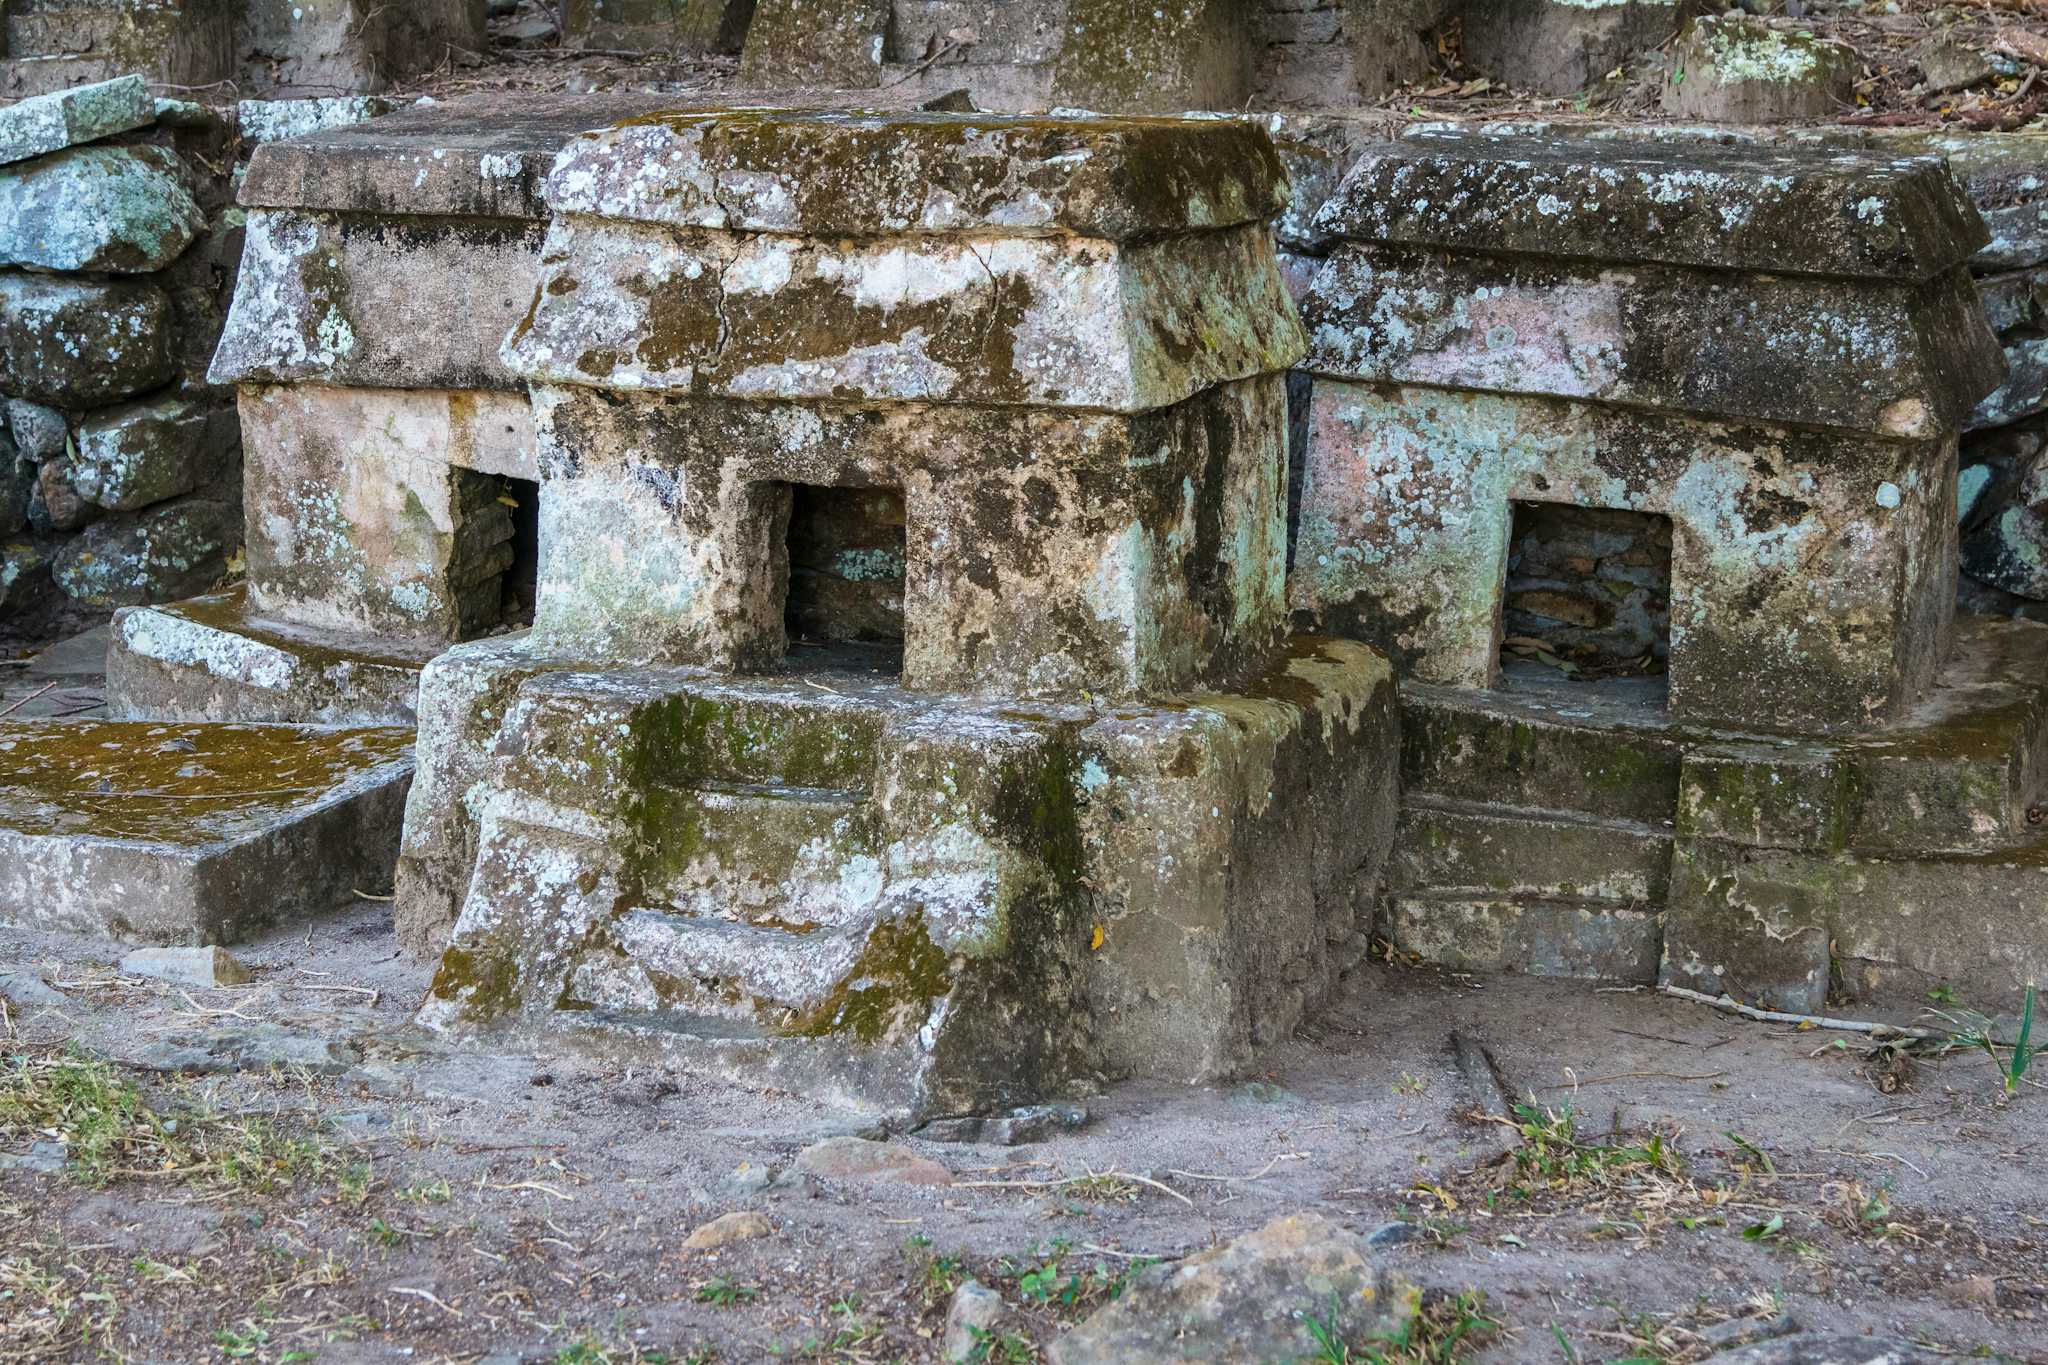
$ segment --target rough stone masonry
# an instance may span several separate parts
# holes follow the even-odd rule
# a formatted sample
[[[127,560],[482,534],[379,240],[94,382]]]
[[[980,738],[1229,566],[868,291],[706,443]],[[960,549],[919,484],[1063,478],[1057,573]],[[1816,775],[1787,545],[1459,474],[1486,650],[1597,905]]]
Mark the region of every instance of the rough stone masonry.
[[[634,119],[571,144],[548,177],[552,219],[532,309],[506,340],[505,362],[533,383],[544,551],[536,624],[529,638],[455,646],[422,676],[420,774],[409,809],[397,908],[408,945],[443,955],[424,1021],[460,1031],[548,1020],[865,1105],[945,1113],[1025,1098],[1097,1069],[1192,1079],[1223,1074],[1294,1023],[1360,952],[1393,815],[1393,690],[1387,663],[1359,645],[1284,636],[1284,371],[1301,352],[1267,226],[1285,199],[1267,138],[1244,124],[689,111]],[[901,492],[898,637],[850,655],[792,638],[791,519],[835,490]]]

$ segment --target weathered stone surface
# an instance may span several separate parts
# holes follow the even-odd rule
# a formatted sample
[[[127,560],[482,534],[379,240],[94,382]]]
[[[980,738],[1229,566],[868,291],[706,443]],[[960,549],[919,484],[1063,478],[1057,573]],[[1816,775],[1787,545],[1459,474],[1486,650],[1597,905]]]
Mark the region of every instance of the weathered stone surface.
[[[1963,571],[1981,582],[2024,597],[2048,601],[2048,459],[2037,458],[2007,500],[1961,541],[1961,562]]]
[[[436,644],[319,631],[293,623],[266,619],[250,611],[243,588],[224,594],[165,605],[126,608],[116,613],[107,659],[106,703],[113,719],[218,720],[357,726],[414,724],[419,671],[438,649]]]
[[[1315,220],[1318,231],[1349,240],[1494,255],[1515,254],[1619,264],[1656,264],[1861,279],[1930,280],[1963,262],[1989,238],[1973,207],[1943,165],[1929,158],[1730,146],[1431,133],[1373,150],[1363,157]]]
[[[812,1145],[798,1154],[794,1164],[798,1171],[825,1178],[874,1181],[883,1183],[942,1186],[954,1183],[951,1170],[900,1145],[851,1137],[837,1137]]]
[[[57,593],[49,572],[50,548],[29,537],[11,535],[0,539],[0,608],[11,616],[25,619],[31,610]]]
[[[159,271],[171,263],[205,227],[206,219],[187,186],[187,171],[176,153],[168,148],[147,145],[77,148],[0,169],[0,266],[20,266],[44,271],[139,273]]]
[[[28,520],[38,530],[43,532],[76,530],[101,517],[103,511],[80,493],[76,485],[74,463],[67,455],[44,463],[36,472],[35,484],[27,511]]]
[[[941,1345],[941,1358],[948,1363],[973,1361],[978,1344],[999,1336],[1004,1322],[1011,1314],[1000,1293],[969,1277],[955,1290],[949,1302]],[[982,1345],[979,1353],[985,1358],[990,1349]]]
[[[1369,653],[1326,642],[1285,662],[1248,697],[1198,695],[1172,708],[1094,717],[1085,708],[916,697],[859,675],[826,672],[818,689],[794,679],[723,680],[690,669],[628,675],[557,672],[536,677],[531,645],[490,642],[459,647],[430,665],[422,685],[423,776],[399,881],[400,920],[427,931],[451,894],[465,906],[423,1019],[462,1031],[549,1013],[560,998],[581,999],[683,1065],[711,1066],[922,1113],[955,1113],[1028,1099],[1091,1053],[1122,1069],[1187,1078],[1228,1073],[1257,1041],[1281,1036],[1358,952],[1392,818],[1392,678]],[[621,827],[672,722],[690,715],[659,825],[639,835]],[[585,870],[583,882],[537,898],[514,889],[567,858]],[[505,726],[527,738],[516,764],[491,761],[489,735]],[[585,952],[583,928],[603,922],[627,958]],[[790,1045],[837,1060],[798,1070]],[[1094,889],[1085,916],[1066,859]],[[1269,805],[1274,790],[1311,791],[1312,800]],[[1014,804],[1023,784],[1044,784],[1030,811]],[[435,792],[466,792],[467,802],[437,806]],[[446,817],[465,808],[475,832]]]
[[[19,162],[149,125],[155,120],[155,109],[142,76],[128,75],[120,78],[27,98],[0,110],[0,165]]]
[[[0,391],[58,408],[88,408],[158,387],[174,374],[171,303],[156,284],[133,280],[101,281],[0,272]]]
[[[927,109],[954,107],[924,102],[960,90],[968,99],[959,112],[1043,109],[1053,106],[1052,78],[1066,30],[1066,0],[894,0],[884,54],[888,90],[901,90]]]
[[[217,946],[197,947],[155,947],[138,949],[121,958],[117,967],[122,973],[159,979],[182,985],[208,989],[246,984],[251,980],[250,972],[226,950]]]
[[[1026,696],[1155,694],[1226,673],[1274,644],[1283,626],[1281,599],[1283,386],[1278,376],[1216,387],[1186,405],[1135,417],[974,408],[815,408],[670,398],[618,400],[587,390],[540,388],[536,415],[543,458],[542,539],[558,549],[543,558],[535,636],[555,649],[593,659],[690,661],[758,669],[781,659],[786,648],[781,527],[789,482],[902,488],[917,542],[904,583],[904,679],[912,689]],[[1191,562],[1173,545],[1201,546]]]
[[[2030,269],[1980,277],[1975,281],[1989,326],[2003,339],[2007,333],[2039,330],[2048,319],[2048,271]]]
[[[348,898],[352,887],[381,885],[389,864],[410,763],[406,730],[326,730],[291,727],[161,725],[141,722],[11,721],[0,724],[0,920],[17,925],[165,944],[232,944],[273,923],[331,909]]]
[[[499,345],[528,311],[537,274],[542,228],[528,221],[361,216],[275,209],[252,211],[233,303],[208,375],[215,384],[314,382],[363,387],[439,389],[516,389],[499,360]]]
[[[20,457],[31,462],[40,463],[61,457],[65,452],[67,436],[67,420],[61,411],[22,399],[0,399],[0,411],[4,411],[7,426]]]
[[[375,120],[258,147],[251,157],[238,199],[247,208],[283,208],[419,218],[547,219],[542,187],[554,159],[568,142],[588,130],[672,106],[673,100],[646,94],[593,94],[570,96],[520,96],[497,93],[417,105]]]
[[[1758,278],[1708,289],[1696,270],[1655,266],[1570,265],[1515,257],[1450,255],[1415,248],[1344,243],[1321,269],[1302,308],[1311,346],[1304,367],[1317,375],[1454,389],[1533,394],[1727,418],[1839,427],[1902,439],[1927,439],[1957,428],[2004,373],[2000,356],[1965,268],[1959,265],[1924,283],[1850,285],[1821,278]]]
[[[458,52],[483,53],[487,48],[483,27],[483,7],[472,0],[416,0],[403,6],[380,5],[368,0],[245,0],[236,30],[243,88],[285,96],[326,96],[338,90],[374,94],[414,74],[439,67]]]
[[[236,129],[245,146],[307,136],[332,129],[364,123],[392,112],[395,106],[390,99],[375,95],[352,95],[285,100],[241,100],[235,108]]]
[[[1497,806],[1453,805],[1412,794],[1405,804],[1388,875],[1389,890],[1413,896],[1511,901],[1578,901],[1640,906],[1660,905],[1666,895],[1671,849],[1670,830],[1649,823],[1592,819],[1567,811],[1505,810]]]
[[[2016,341],[2006,346],[2003,353],[2006,366],[2004,383],[1981,401],[1968,417],[1965,429],[1971,431],[1994,429],[2027,419],[2048,410],[2048,337]]]
[[[69,596],[97,606],[119,606],[186,597],[208,589],[224,575],[227,558],[242,539],[240,508],[204,497],[193,497],[97,522],[59,550],[53,562],[54,579]]]
[[[1457,0],[1297,0],[1254,7],[1255,42],[1251,54],[1257,66],[1251,83],[1257,103],[1281,106],[1324,106],[1359,101],[1374,103],[1408,83],[1426,80],[1435,70],[1434,34],[1458,13]]]
[[[1657,978],[1663,916],[1654,908],[1627,908],[1612,903],[1565,900],[1392,895],[1388,901],[1383,933],[1398,951],[1453,970],[1480,972],[1518,971],[1534,975],[1647,983]]]
[[[570,0],[564,11],[564,41],[567,46],[671,52],[680,56],[740,52],[756,8],[752,0]]]
[[[1691,0],[1631,0],[1594,4],[1576,0],[1473,0],[1464,7],[1462,32],[1466,62],[1501,84],[1557,95],[1573,94],[1598,83],[1611,71],[1664,46],[1696,8]]]
[[[1963,90],[1990,80],[1998,74],[1998,68],[1981,52],[1955,38],[1931,40],[1913,53],[1913,61],[1922,73],[1924,86],[1928,93],[1939,94]]]
[[[860,89],[879,85],[891,7],[888,0],[759,0],[747,31],[739,73],[742,83],[757,85],[805,85],[825,88]]]
[[[1670,705],[1682,719],[1797,729],[1866,727],[1896,714],[1928,684],[1944,649],[1953,595],[1953,455],[1948,441],[1899,442],[1772,427],[1729,425],[1578,404],[1419,388],[1380,388],[1318,379],[1290,598],[1332,628],[1378,642],[1426,681],[1487,687],[1498,669],[1499,609],[1514,501],[1553,501],[1657,512],[1674,521]],[[1866,624],[1852,639],[1834,628],[1850,618]]]
[[[28,514],[38,477],[38,470],[34,463],[20,455],[14,441],[0,428],[0,536],[11,536],[25,529],[29,524]]]
[[[1119,113],[1153,113],[1242,107],[1249,92],[1253,53],[1249,6],[1229,0],[1164,0],[1149,7],[1120,0],[1069,0],[1066,34],[1055,72],[1053,94],[1056,104]]]
[[[1266,221],[1287,205],[1285,172],[1264,131],[1237,120],[1086,119],[936,114],[685,109],[630,119],[572,141],[549,175],[547,201],[556,213],[662,226],[824,237],[918,237],[959,232],[1024,237],[1061,235],[1120,242]]]
[[[781,236],[680,239],[663,229],[564,217],[550,229],[537,306],[509,337],[503,354],[511,370],[534,382],[647,391],[685,391],[743,399],[850,399],[1087,408],[1132,412],[1178,402],[1217,382],[1284,369],[1300,355],[1300,336],[1262,224],[1124,248],[1086,237],[1001,237],[970,241],[900,239],[847,243]]]
[[[1852,110],[1858,65],[1854,49],[1820,38],[1806,28],[1747,15],[1731,14],[1693,19],[1674,46],[1660,104],[1667,113],[1708,122],[1769,123],[1821,118]]]
[[[144,401],[96,411],[80,421],[76,438],[77,457],[70,477],[81,496],[101,507],[116,511],[137,510],[196,489],[215,477],[231,454],[236,439],[232,413],[202,402],[167,393]]]
[[[1229,1243],[1144,1272],[1117,1299],[1054,1342],[1047,1357],[1055,1365],[1159,1365],[1190,1360],[1236,1361],[1311,1358],[1318,1346],[1306,1323],[1317,1319],[1339,1340],[1350,1342],[1399,1339],[1420,1307],[1421,1289],[1379,1263],[1364,1239],[1316,1213],[1281,1217]]]
[[[456,640],[483,632],[498,623],[503,605],[503,575],[514,559],[510,494],[493,469],[530,476],[527,405],[518,394],[252,385],[241,389],[242,433],[251,454],[245,476],[251,602],[261,611],[318,629],[382,635],[397,640]]]

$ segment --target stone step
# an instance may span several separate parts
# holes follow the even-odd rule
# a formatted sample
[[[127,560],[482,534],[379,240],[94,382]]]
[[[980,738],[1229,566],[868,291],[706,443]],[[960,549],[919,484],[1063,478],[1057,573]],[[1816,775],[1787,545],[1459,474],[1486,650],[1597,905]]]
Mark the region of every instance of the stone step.
[[[1387,899],[1382,933],[1396,950],[1445,969],[1480,972],[1513,971],[1545,976],[1647,983],[1657,980],[1662,940],[1663,915],[1658,908],[1629,909],[1610,902],[1576,899],[1392,895]]]
[[[1399,895],[1432,897],[1461,896],[1521,901],[1572,900],[1636,908],[1660,907],[1668,890],[1673,838],[1671,830],[1631,821],[1598,819],[1570,812],[1510,809],[1411,795],[1404,807],[1388,872],[1389,889]]]
[[[117,719],[186,721],[227,720],[276,723],[409,726],[414,724],[419,672],[439,649],[434,645],[324,631],[266,618],[249,606],[243,588],[177,603],[123,609],[116,613],[106,657],[108,707]]]
[[[45,3],[6,5],[0,59],[0,97],[19,98],[109,79],[135,72],[172,84],[200,85],[232,76],[235,62],[234,17],[228,5],[137,4],[130,0],[68,0]]]
[[[622,949],[644,970],[665,979],[664,1004],[734,1019],[759,1019],[764,1025],[783,1029],[828,1010],[833,997],[864,949],[866,937],[822,930],[806,932],[727,919],[690,916],[660,908],[628,911],[613,930]]]
[[[1403,773],[1406,792],[1432,801],[1554,811],[1766,847],[1850,849],[1873,854],[1985,851],[2024,835],[2028,813],[2048,795],[2048,625],[1968,615],[1957,620],[1957,649],[1928,695],[1882,731],[1835,739],[1801,739],[1676,724],[1664,712],[1657,680],[1623,679],[1581,684],[1534,664],[1510,664],[1501,688],[1485,690],[1414,684],[1404,689]]]
[[[330,728],[270,725],[0,720],[0,923],[110,937],[120,941],[194,945],[234,943],[269,925],[333,909],[357,891],[382,892],[390,886],[412,763],[410,730],[399,728]]]
[[[657,875],[649,886],[679,913],[708,923],[736,919],[786,935],[809,935],[818,930],[862,928],[871,920],[884,887],[879,827],[866,790],[713,781],[688,788],[656,787],[646,797],[656,835]]]

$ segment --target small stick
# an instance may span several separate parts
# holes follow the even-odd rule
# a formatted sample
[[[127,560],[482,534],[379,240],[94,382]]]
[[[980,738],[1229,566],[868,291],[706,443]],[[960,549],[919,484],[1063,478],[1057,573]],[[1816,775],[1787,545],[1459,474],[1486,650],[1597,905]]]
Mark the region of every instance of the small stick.
[[[35,692],[18,699],[0,711],[0,717],[4,717],[46,694],[58,686],[58,680],[53,680]]]
[[[390,1292],[417,1297],[428,1302],[459,1320],[463,1318],[463,1314],[443,1301],[427,1290],[393,1285]]]
[[[381,895],[369,893],[357,888],[351,887],[352,894],[363,900],[382,903],[389,903],[395,901],[395,893]]]
[[[1227,1183],[1252,1182],[1262,1178],[1283,1160],[1304,1160],[1308,1154],[1302,1153],[1285,1153],[1276,1156],[1256,1172],[1250,1175],[1241,1177],[1197,1173],[1169,1167],[1169,1173],[1178,1177],[1204,1181]]]
[[[1765,1010],[1739,1003],[1725,994],[1718,997],[1672,985],[1659,985],[1658,992],[1759,1021],[1801,1024],[1838,1031],[1865,1033],[1878,1038],[1899,1037],[1930,1040],[1945,1040],[1948,1035],[1936,1031],[1891,1025],[1878,1022],[1857,1021],[1779,1011]]]
[[[1627,1079],[1666,1079],[1680,1081],[1694,1081],[1720,1079],[1728,1075],[1725,1071],[1697,1074],[1688,1074],[1651,1071],[1619,1073],[1559,1084],[1543,1088],[1551,1090],[1569,1089]]]
[[[374,989],[342,985],[332,985],[308,983],[286,983],[285,988],[290,989],[321,992],[354,993],[370,996],[370,1004],[374,1006],[380,998],[380,992]]]

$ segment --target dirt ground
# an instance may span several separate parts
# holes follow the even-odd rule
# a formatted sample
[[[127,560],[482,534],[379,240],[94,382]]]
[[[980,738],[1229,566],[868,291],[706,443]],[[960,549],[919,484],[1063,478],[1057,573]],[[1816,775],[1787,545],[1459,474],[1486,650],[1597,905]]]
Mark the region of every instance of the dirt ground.
[[[935,1360],[951,1286],[971,1272],[1023,1310],[1002,1358],[1024,1359],[1118,1289],[1138,1258],[1175,1259],[1287,1214],[1311,1209],[1382,1241],[1397,1268],[1433,1289],[1478,1291],[1493,1327],[1469,1358],[1484,1361],[1690,1361],[1705,1355],[1716,1324],[1790,1313],[1803,1327],[1901,1335],[1960,1354],[2048,1361],[2048,1180],[2039,1083],[2000,1105],[1998,1075],[1982,1054],[1877,1068],[1843,1035],[1752,1023],[1650,993],[1521,978],[1473,978],[1376,963],[1351,977],[1340,1002],[1233,1086],[1111,1085],[1088,1097],[1085,1129],[1010,1149],[894,1138],[951,1171],[951,1186],[822,1179],[790,1171],[798,1151],[834,1134],[880,1136],[871,1117],[551,1046],[487,1055],[455,1053],[407,1024],[426,973],[394,955],[387,906],[362,900],[317,923],[238,950],[252,984],[197,991],[121,974],[107,944],[0,929],[0,968],[15,995],[62,995],[6,1008],[0,1031],[0,1258],[0,1360],[505,1361]],[[1458,1066],[1452,1032],[1487,1051],[1510,1092],[1573,1115],[1574,1135],[1547,1121],[1533,1139],[1476,1115],[1490,1104],[1483,1066]],[[112,1089],[38,1127],[20,1117],[22,1098],[48,1079],[95,1076]],[[766,1214],[774,1233],[702,1253],[683,1250],[685,1235],[717,1215],[749,1207]],[[156,1143],[103,1138],[84,1109],[123,1113],[117,1132],[156,1132]]]

